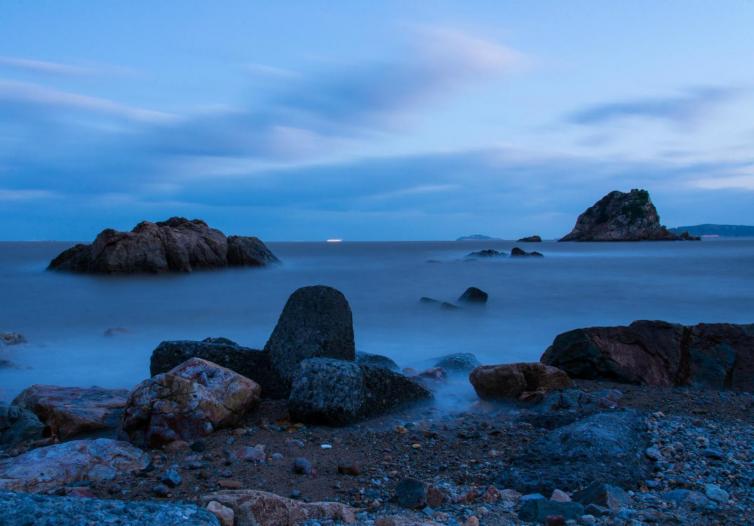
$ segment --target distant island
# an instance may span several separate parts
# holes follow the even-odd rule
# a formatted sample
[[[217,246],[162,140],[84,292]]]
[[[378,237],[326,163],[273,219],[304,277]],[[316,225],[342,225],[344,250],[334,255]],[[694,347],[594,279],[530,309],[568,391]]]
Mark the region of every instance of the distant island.
[[[464,236],[457,238],[456,241],[474,241],[495,240],[499,240],[502,238],[493,237],[485,235],[479,234],[471,234],[473,235]]]
[[[709,236],[732,237],[754,237],[754,226],[740,225],[701,224],[690,226],[682,226],[670,229],[671,232],[679,234],[685,231],[694,236]]]

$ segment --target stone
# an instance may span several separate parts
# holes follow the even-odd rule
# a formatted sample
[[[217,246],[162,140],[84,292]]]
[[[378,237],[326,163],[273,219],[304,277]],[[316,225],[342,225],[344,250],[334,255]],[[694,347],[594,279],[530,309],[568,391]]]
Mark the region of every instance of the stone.
[[[208,435],[218,428],[235,426],[241,419],[259,401],[261,389],[257,383],[228,369],[199,358],[192,358],[166,373],[159,374],[139,384],[130,394],[124,414],[123,427],[132,441],[156,447],[178,440],[191,441]]]
[[[555,489],[552,493],[550,500],[552,500],[560,502],[569,502],[572,500],[570,496],[565,492],[561,490],[557,489]]]
[[[675,489],[664,493],[663,498],[667,501],[672,502],[681,507],[687,507],[693,510],[698,510],[713,509],[717,506],[715,502],[698,491],[686,489]]]
[[[395,488],[395,492],[394,499],[397,504],[402,507],[412,509],[419,509],[424,508],[427,504],[427,486],[422,482],[415,479],[408,478],[400,481]]]
[[[223,268],[232,265],[249,264],[257,252],[252,251],[248,241],[234,239],[234,258],[232,264],[228,259],[229,242],[225,235],[220,231],[209,227],[204,221],[173,217],[166,221],[154,223],[146,221],[140,223],[130,232],[121,232],[111,229],[103,230],[90,245],[79,244],[64,251],[51,262],[48,269],[84,273],[119,274],[175,272],[189,272],[195,269]],[[256,264],[266,264],[266,261],[254,260]]]
[[[353,362],[323,358],[315,358],[302,361],[294,378],[288,404],[291,417],[299,422],[332,425],[346,425],[367,417],[382,414],[406,405],[431,398],[431,394],[425,387],[401,374],[381,367],[359,365]]]
[[[313,467],[310,461],[303,457],[299,457],[294,460],[293,467],[293,473],[298,474],[307,475],[311,475],[313,472]]]
[[[594,327],[574,330],[558,335],[542,357],[540,362],[561,368],[574,378],[597,379],[655,386],[684,386],[747,391],[754,390],[754,324],[743,325],[727,324],[702,324],[687,326],[659,321],[635,321],[630,326]]]
[[[584,507],[580,504],[576,502],[561,502],[544,499],[532,499],[523,501],[518,514],[519,519],[524,521],[544,523],[549,516],[561,516],[567,520],[575,519],[584,514]]]
[[[467,259],[484,258],[504,257],[506,253],[491,249],[485,249],[483,250],[475,251],[470,253],[465,256]]]
[[[17,345],[28,342],[24,335],[16,332],[0,332],[0,344],[9,345]]]
[[[265,347],[265,351],[269,353],[273,367],[285,383],[291,382],[298,366],[304,359],[324,357],[350,361],[355,361],[355,348],[352,315],[350,307],[344,295],[336,289],[325,286],[311,286],[297,289],[289,298]]]
[[[638,481],[645,480],[650,467],[643,454],[647,441],[646,430],[642,416],[632,411],[611,411],[597,413],[555,429],[523,448],[522,452],[514,456],[508,467],[501,472],[497,480],[498,487],[513,488],[524,493],[537,492],[549,494],[555,489],[572,492],[589,485],[595,480],[621,487],[633,487]]]
[[[89,481],[94,482],[108,481],[120,474],[144,470],[150,463],[149,455],[128,443],[109,439],[101,438],[92,440],[75,440],[59,444],[34,449],[20,455],[0,461],[0,489],[35,493],[51,491],[73,483]]]
[[[235,522],[235,513],[232,509],[216,501],[210,501],[205,508],[214,515],[218,520],[221,526],[234,526]]]
[[[260,267],[281,262],[258,237],[237,236],[229,236],[227,239],[227,261],[229,266]]]
[[[218,526],[219,522],[213,514],[208,511],[191,504],[168,503],[159,503],[147,501],[126,501],[110,499],[83,498],[74,496],[50,496],[0,491],[0,522],[4,526],[55,526],[59,525],[72,526],[110,525],[127,526]]]
[[[170,468],[164,472],[160,480],[166,485],[171,488],[176,488],[182,484],[182,478],[178,470],[174,468]]]
[[[14,405],[0,404],[0,446],[13,447],[28,441],[35,441],[43,438],[45,426],[34,413],[24,408]]]
[[[394,371],[400,371],[400,368],[395,361],[386,356],[361,352],[356,352],[356,363],[360,365],[365,365],[385,368]]]
[[[647,190],[633,189],[627,193],[616,191],[610,192],[579,216],[573,230],[559,241],[620,241],[671,240],[690,239],[691,236],[682,237],[672,233],[660,223],[660,218]]]
[[[575,500],[585,505],[592,504],[596,504],[607,508],[614,511],[624,508],[630,507],[630,499],[628,494],[620,487],[609,484],[596,482],[573,495]]]
[[[543,257],[543,254],[537,251],[527,252],[523,250],[518,247],[514,247],[511,251],[511,257]]]
[[[433,367],[441,368],[452,373],[457,373],[468,372],[481,365],[479,361],[473,353],[462,353],[464,352],[445,355],[435,359]]]
[[[84,388],[43,385],[33,385],[20,393],[12,403],[34,412],[45,425],[47,434],[65,441],[76,436],[101,432],[116,432],[119,426],[129,393],[124,389],[107,389],[99,387]]]
[[[518,398],[525,392],[531,392],[541,390],[545,392],[552,390],[562,389],[570,387],[572,383],[567,374],[558,368],[538,363],[516,363],[514,364],[479,366],[472,371],[469,378],[478,396],[483,399],[495,399]]]
[[[168,371],[194,357],[206,360],[231,370],[258,383],[261,388],[261,397],[269,399],[283,399],[288,397],[289,390],[273,368],[269,354],[260,350],[244,347],[226,338],[207,338],[201,341],[162,341],[152,353],[150,361],[150,374],[154,376]]]
[[[279,496],[275,494],[256,490],[239,490],[235,491],[221,491],[202,496],[201,501],[206,504],[213,501],[233,510],[237,526],[297,526],[308,521],[339,521],[346,524],[352,524],[356,522],[355,510],[351,507],[337,502],[316,502],[308,503]]]
[[[729,499],[729,493],[721,488],[715,484],[708,483],[704,485],[704,492],[707,497],[712,500],[721,504],[727,503]]]
[[[481,304],[485,304],[488,300],[488,293],[476,287],[469,287],[458,299],[459,303]]]
[[[542,242],[542,238],[538,235],[531,235],[533,236],[529,236],[521,238],[516,241],[520,242]]]

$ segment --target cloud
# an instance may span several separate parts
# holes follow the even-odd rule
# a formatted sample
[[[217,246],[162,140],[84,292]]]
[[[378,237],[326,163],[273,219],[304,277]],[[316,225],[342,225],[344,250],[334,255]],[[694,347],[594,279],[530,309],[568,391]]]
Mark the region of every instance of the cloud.
[[[96,71],[89,68],[61,63],[14,57],[0,56],[0,66],[28,72],[68,76],[79,76],[92,74]]]
[[[599,125],[629,119],[647,119],[679,125],[692,125],[697,123],[712,111],[740,96],[744,90],[734,87],[700,87],[688,89],[673,96],[649,98],[640,98],[595,105],[585,108],[569,115],[566,119],[567,123],[583,125]]]

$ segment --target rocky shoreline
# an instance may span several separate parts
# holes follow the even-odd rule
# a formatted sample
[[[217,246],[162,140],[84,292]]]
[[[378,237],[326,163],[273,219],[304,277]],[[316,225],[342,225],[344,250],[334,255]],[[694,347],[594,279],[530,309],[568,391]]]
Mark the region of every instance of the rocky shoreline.
[[[388,358],[356,352],[350,307],[344,295],[328,286],[302,287],[290,297],[263,351],[245,347],[220,337],[197,342],[163,342],[153,352],[150,377],[131,390],[31,386],[9,406],[0,407],[0,524],[151,524],[247,526],[363,524],[372,526],[558,524],[750,524],[754,506],[754,385],[753,367],[754,329],[749,325],[711,324],[688,327],[660,322],[637,322],[627,327],[585,328],[558,335],[539,363],[481,365],[470,352],[440,357],[429,371],[402,371]],[[479,398],[450,411],[431,400],[449,382],[469,379]],[[481,301],[481,291],[469,289],[468,296]]]

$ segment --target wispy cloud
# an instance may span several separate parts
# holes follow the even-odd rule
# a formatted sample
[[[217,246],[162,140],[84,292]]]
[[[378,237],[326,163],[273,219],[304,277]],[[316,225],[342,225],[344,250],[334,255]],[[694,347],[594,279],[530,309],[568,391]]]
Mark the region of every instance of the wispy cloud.
[[[688,125],[697,123],[710,112],[742,95],[743,89],[736,87],[699,87],[688,89],[675,95],[662,97],[632,99],[599,104],[588,107],[571,114],[566,119],[568,123],[583,125],[599,125],[616,121],[630,119],[646,119],[665,122],[680,125]]]

